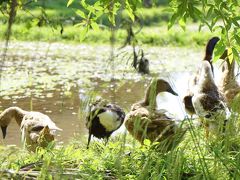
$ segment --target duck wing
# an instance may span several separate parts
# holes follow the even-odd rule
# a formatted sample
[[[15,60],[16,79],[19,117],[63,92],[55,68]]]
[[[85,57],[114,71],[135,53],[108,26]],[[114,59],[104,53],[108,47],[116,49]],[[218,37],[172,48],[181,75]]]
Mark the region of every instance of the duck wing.
[[[200,96],[195,99],[194,104],[195,110],[198,111],[198,115],[202,117],[209,118],[210,118],[214,115],[225,112],[227,113],[228,110],[225,104],[218,96],[211,94],[201,94]]]
[[[56,125],[48,116],[39,112],[30,112],[26,114],[25,115],[21,124],[21,129],[24,128],[29,131],[41,131],[44,127],[48,127],[51,130],[59,130],[59,131],[63,130],[56,126]]]

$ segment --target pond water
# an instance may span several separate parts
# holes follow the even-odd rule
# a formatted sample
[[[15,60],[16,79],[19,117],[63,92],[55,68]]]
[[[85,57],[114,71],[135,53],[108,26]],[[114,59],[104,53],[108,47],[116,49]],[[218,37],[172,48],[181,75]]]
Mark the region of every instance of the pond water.
[[[158,107],[166,109],[176,116],[179,119],[183,119],[185,115],[182,102],[182,98],[185,94],[188,87],[188,81],[189,77],[196,69],[203,56],[203,50],[180,48],[162,47],[144,48],[146,56],[150,61],[150,65],[151,75],[145,76],[136,73],[132,67],[129,58],[132,49],[128,47],[120,50],[116,48],[114,51],[114,61],[110,60],[111,47],[107,46],[71,45],[52,43],[29,43],[11,43],[9,47],[8,54],[4,66],[1,78],[0,107],[1,111],[11,106],[18,106],[25,110],[30,110],[39,111],[48,115],[63,131],[59,133],[57,140],[62,143],[66,143],[71,139],[76,136],[82,139],[86,138],[87,131],[85,127],[85,119],[84,121],[85,109],[84,102],[93,95],[97,95],[116,103],[123,107],[127,112],[132,104],[142,99],[147,85],[150,81],[152,77],[162,77],[169,81],[179,96],[177,97],[167,93],[159,94],[157,98]],[[20,131],[15,121],[9,125],[7,136],[5,140],[0,139],[0,143],[9,145],[12,144],[20,145]],[[117,132],[120,132],[125,128],[123,127]],[[0,44],[1,50],[4,44]]]

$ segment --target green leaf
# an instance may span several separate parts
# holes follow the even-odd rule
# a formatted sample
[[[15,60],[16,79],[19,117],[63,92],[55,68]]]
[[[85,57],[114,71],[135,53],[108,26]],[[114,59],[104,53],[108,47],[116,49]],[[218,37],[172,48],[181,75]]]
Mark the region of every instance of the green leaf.
[[[135,21],[135,17],[131,9],[127,9],[127,13],[132,21]]]
[[[182,29],[185,30],[186,28],[186,20],[183,16],[178,22]]]
[[[168,24],[168,30],[171,29],[171,28],[175,23],[178,18],[179,17],[177,13],[175,13],[171,18],[171,19]]]
[[[91,22],[91,27],[92,27],[94,31],[99,31],[100,29],[99,30],[99,25],[95,22]]]
[[[214,6],[211,6],[208,10],[207,14],[207,18],[211,17],[213,14],[213,12]]]
[[[239,44],[240,46],[240,38],[236,33],[234,36],[235,41],[236,39],[237,44]]]
[[[194,12],[196,16],[197,16],[200,20],[203,14],[200,10],[195,7],[194,8]]]
[[[74,1],[75,0],[68,0],[67,7],[69,7]]]
[[[134,21],[135,20],[135,16],[131,7],[128,1],[126,1],[126,11],[132,21]]]
[[[88,26],[84,27],[83,26],[80,30],[80,39],[81,43],[86,37],[88,32]]]
[[[226,47],[222,40],[219,40],[214,49],[214,55],[213,62],[215,62],[221,57],[224,52],[226,48]]]
[[[78,9],[76,12],[76,14],[83,18],[84,19],[88,18],[87,17],[86,14],[82,11]]]
[[[80,22],[82,23],[78,23],[73,26],[76,27],[86,26],[86,22],[84,21]]]
[[[227,53],[228,58],[230,63],[232,63],[233,59],[233,53],[232,48],[228,48]]]
[[[149,139],[145,139],[143,143],[144,145],[149,146],[151,145],[151,141]]]
[[[238,50],[233,47],[232,49],[233,57],[234,55],[234,60],[236,60],[239,64],[240,58],[239,60],[239,55]]]
[[[192,18],[196,18],[194,17],[194,13],[193,4],[192,3],[189,3],[188,6],[189,13]]]

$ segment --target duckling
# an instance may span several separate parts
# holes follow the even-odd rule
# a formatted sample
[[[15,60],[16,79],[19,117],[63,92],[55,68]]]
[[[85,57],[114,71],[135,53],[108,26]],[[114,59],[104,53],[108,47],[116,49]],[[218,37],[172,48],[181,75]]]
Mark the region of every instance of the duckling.
[[[213,75],[210,63],[208,61],[204,61],[203,60],[198,83],[195,87],[194,94],[192,98],[192,103],[197,115],[199,116],[202,122],[205,127],[207,138],[209,135],[209,131],[216,132],[219,128],[223,128],[224,129],[225,124],[226,126],[227,119],[229,115],[229,111],[220,93],[218,88],[215,83],[213,77]]]
[[[24,110],[18,107],[12,107],[5,109],[0,115],[0,125],[2,130],[3,136],[3,138],[5,138],[7,133],[7,128],[11,121],[12,120],[16,120],[17,123],[20,127],[22,135],[22,139],[25,143],[26,146],[28,150],[32,151],[36,151],[37,146],[38,147],[45,147],[49,144],[48,143],[54,140],[54,132],[57,130],[63,130],[59,128],[58,128],[52,120],[46,115],[39,112],[27,111]]]
[[[200,74],[200,70],[198,70],[196,74],[190,81],[189,86],[191,89],[192,90],[188,89],[187,95],[183,98],[183,104],[184,102],[186,112],[191,116],[194,116],[192,115],[196,114],[195,109],[194,109],[192,101],[193,93],[192,89],[197,85]],[[212,62],[211,63],[214,48],[216,44],[220,39],[217,37],[212,37],[208,42],[206,46],[205,53],[205,57],[204,55],[203,61],[208,61],[210,64],[212,73],[214,73],[214,71],[213,67]]]
[[[109,103],[104,100],[100,99],[93,103],[90,107],[90,111],[87,117],[86,127],[88,128],[89,132],[89,134],[87,148],[88,150],[92,135],[100,139],[105,137],[106,141],[106,145],[109,139],[109,138],[113,132],[120,128],[120,127],[123,123],[125,117],[125,113],[118,105]]]
[[[152,80],[146,91],[145,96],[143,100],[132,105],[131,110],[126,116],[125,121],[125,125],[130,134],[141,143],[143,143],[144,139],[148,139],[152,142],[156,141],[161,142],[165,141],[173,145],[174,140],[177,140],[176,135],[179,129],[179,123],[175,120],[169,114],[166,110],[156,110],[156,96],[161,92],[168,92],[176,96],[178,95],[171,87],[168,82],[162,79]],[[168,147],[170,147],[169,145],[168,143]],[[152,107],[151,105],[152,102]]]
[[[235,61],[233,60],[231,64],[227,56],[227,50],[226,50],[220,59],[224,59],[224,61],[222,67],[222,76],[220,80],[219,87],[220,90],[224,96],[225,99],[228,105],[228,107],[230,107],[235,97],[240,91],[240,87],[236,79],[234,69],[235,71]]]

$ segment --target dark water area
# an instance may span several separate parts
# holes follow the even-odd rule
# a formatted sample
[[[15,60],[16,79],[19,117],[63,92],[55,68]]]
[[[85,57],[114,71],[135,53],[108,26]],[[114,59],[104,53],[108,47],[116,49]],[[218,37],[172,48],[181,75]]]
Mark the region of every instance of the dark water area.
[[[66,143],[76,136],[86,139],[87,131],[85,127],[86,105],[86,101],[93,96],[100,96],[121,106],[127,112],[132,104],[142,99],[146,88],[152,77],[160,77],[169,81],[179,96],[177,97],[167,93],[162,93],[158,95],[157,100],[158,108],[167,110],[179,119],[183,119],[185,115],[182,102],[182,98],[186,93],[188,86],[188,80],[197,65],[192,59],[201,60],[201,52],[180,48],[148,48],[146,55],[150,60],[150,65],[151,75],[143,76],[139,74],[132,68],[127,56],[121,54],[132,52],[128,46],[123,52],[116,51],[114,61],[109,61],[109,56],[111,50],[109,46],[93,47],[95,46],[54,44],[40,43],[14,43],[10,45],[7,59],[4,63],[1,79],[0,110],[13,106],[18,106],[25,110],[29,110],[38,111],[47,114],[63,131],[58,133],[57,140],[60,143]],[[1,137],[1,144],[9,145],[14,144],[19,146],[21,142],[20,130],[15,121],[9,125],[7,137],[3,141]],[[118,132],[123,131],[123,126]]]

